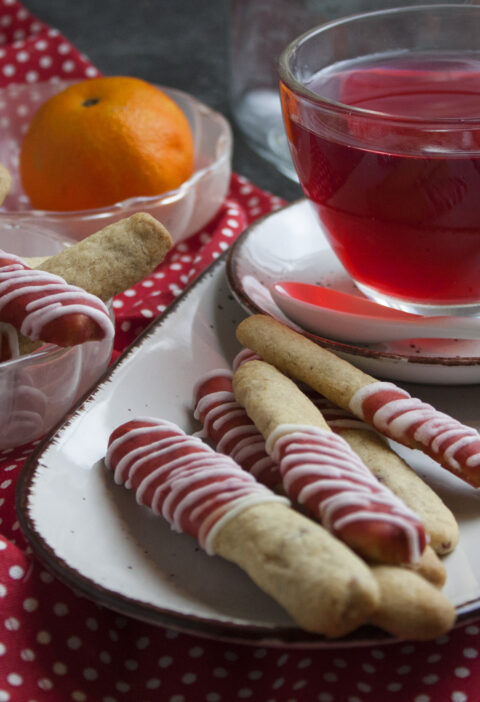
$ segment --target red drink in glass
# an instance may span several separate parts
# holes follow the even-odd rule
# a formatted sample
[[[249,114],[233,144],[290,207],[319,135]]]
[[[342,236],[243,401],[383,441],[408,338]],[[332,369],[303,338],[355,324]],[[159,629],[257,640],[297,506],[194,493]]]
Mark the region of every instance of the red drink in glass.
[[[288,57],[281,59],[281,93],[284,119],[294,165],[305,193],[313,203],[333,250],[359,287],[373,298],[408,309],[438,312],[441,307],[464,308],[480,307],[480,50],[411,50],[374,51],[378,33],[373,26],[368,37],[372,49],[364,57],[342,60],[343,47],[355,42],[346,31],[361,33],[369,23],[368,15],[332,23],[334,35],[329,48],[335,60],[325,62],[327,28],[315,29],[320,69],[314,70],[317,54],[307,46],[310,39],[300,38]],[[422,13],[431,17],[432,8],[411,8],[414,22],[408,20],[409,9],[370,13],[377,25],[381,18],[386,28],[395,21],[401,25],[396,34],[422,35]],[[460,7],[439,8],[438,16],[447,28],[438,30],[440,24],[430,23],[439,36],[454,24],[448,13],[457,13]],[[294,80],[284,71],[288,60],[294,67]],[[394,31],[383,43],[394,42]],[[480,24],[480,7],[475,10]]]

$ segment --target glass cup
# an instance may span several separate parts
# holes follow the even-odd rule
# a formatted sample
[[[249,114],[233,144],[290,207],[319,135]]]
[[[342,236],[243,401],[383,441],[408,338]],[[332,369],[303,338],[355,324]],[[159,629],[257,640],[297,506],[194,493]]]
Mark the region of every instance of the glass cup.
[[[360,14],[320,25],[294,40],[282,53],[279,64],[282,111],[292,157],[303,190],[314,206],[331,246],[361,291],[380,303],[423,314],[476,314],[480,312],[480,11],[478,5],[453,4],[406,7]]]

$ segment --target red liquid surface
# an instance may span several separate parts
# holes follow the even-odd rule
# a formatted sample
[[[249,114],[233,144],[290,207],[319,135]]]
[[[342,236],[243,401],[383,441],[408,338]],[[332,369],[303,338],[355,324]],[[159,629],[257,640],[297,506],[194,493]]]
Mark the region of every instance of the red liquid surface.
[[[435,145],[425,152],[425,134],[410,125],[403,150],[401,133],[397,134],[393,148],[391,130],[384,124],[347,118],[347,135],[332,137],[318,116],[296,118],[294,109],[286,124],[294,162],[304,191],[315,204],[335,252],[355,280],[385,295],[427,304],[457,304],[480,301],[480,131],[465,130],[454,137],[457,148],[452,151],[452,138],[440,132],[435,135]],[[406,59],[389,59],[373,63],[344,66],[341,71],[318,74],[308,87],[319,94],[349,105],[402,117],[480,119],[480,61],[460,59],[418,58],[411,56]],[[468,152],[458,154],[459,147]],[[308,129],[299,122],[311,124]]]

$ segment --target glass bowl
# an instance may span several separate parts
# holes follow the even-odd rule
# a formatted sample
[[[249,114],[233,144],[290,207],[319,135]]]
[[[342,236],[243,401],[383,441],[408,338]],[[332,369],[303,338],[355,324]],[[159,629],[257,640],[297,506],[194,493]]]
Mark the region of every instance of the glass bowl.
[[[46,345],[36,352],[0,364],[0,450],[16,447],[34,440],[48,432],[59,422],[75,403],[100,377],[107,368],[112,352],[113,338],[97,341],[92,341],[77,346],[62,348],[52,345]]]
[[[113,342],[112,338],[100,341],[92,341],[78,346],[63,348],[49,344],[33,352],[0,364],[0,450],[11,448],[33,441],[49,431],[58,423],[74,404],[100,377],[106,369],[111,357]],[[25,258],[53,256],[69,244],[60,234],[43,227],[10,223],[0,216],[0,248]],[[112,309],[109,315],[114,322]]]
[[[158,196],[137,197],[122,201],[106,208],[66,212],[34,210],[23,190],[20,179],[18,166],[20,145],[31,118],[41,104],[50,97],[77,81],[54,81],[29,85],[12,84],[0,91],[0,162],[9,169],[12,176],[12,187],[0,211],[0,228],[11,226],[42,225],[66,240],[77,241],[117,220],[139,211],[147,212],[159,220],[169,231],[174,242],[178,242],[204,227],[220,208],[228,189],[231,175],[232,136],[229,123],[224,117],[185,92],[161,86],[157,86],[176,102],[186,115],[193,133],[195,148],[194,174],[178,188]]]

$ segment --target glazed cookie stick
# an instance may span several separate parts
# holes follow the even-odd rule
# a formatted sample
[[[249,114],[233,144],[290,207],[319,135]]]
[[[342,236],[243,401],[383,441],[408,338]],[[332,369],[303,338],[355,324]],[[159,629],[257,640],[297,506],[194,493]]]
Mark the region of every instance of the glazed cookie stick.
[[[444,555],[452,551],[458,543],[459,533],[458,525],[453,514],[432,489],[416,474],[414,470],[391,449],[385,439],[372,430],[370,426],[332,403],[318,393],[310,391],[309,397],[319,409],[332,430],[342,436],[380,482],[390,489],[421,518],[430,540],[430,545],[438,555]]]
[[[146,505],[164,517],[176,531],[184,531],[195,537],[208,553],[217,554],[235,563],[248,573],[252,580],[282,605],[302,628],[332,637],[343,636],[367,621],[378,603],[378,587],[369,568],[351,551],[321,527],[291,509],[285,501],[257,482],[229,458],[215,452],[196,437],[188,436],[172,423],[150,418],[140,418],[121,425],[111,434],[105,463],[114,473],[115,481],[133,489],[138,503]]]
[[[281,489],[282,479],[279,466],[267,452],[264,437],[235,398],[232,384],[233,372],[225,369],[218,369],[205,374],[196,384],[194,391],[194,415],[202,424],[202,434],[213,442],[217,450],[230,456],[259,481],[276,490]],[[438,526],[434,517],[437,511],[442,517],[444,508],[447,516],[451,514],[431,489],[405,464],[386,445],[370,428],[363,432],[361,428],[354,431],[350,429],[340,432],[347,441],[352,433],[353,441],[350,445],[355,451],[356,434],[361,432],[366,434],[363,442],[369,450],[359,454],[365,464],[374,475],[381,474],[381,482],[389,487],[390,469],[399,469],[400,477],[395,475],[390,482],[399,483],[402,495],[393,490],[410,508],[417,512],[422,520],[424,514],[435,535],[445,536],[445,531]],[[418,573],[437,586],[443,586],[446,578],[446,569],[428,544],[415,568]],[[340,421],[344,429],[346,420],[339,418],[338,411],[347,416],[344,410],[332,410],[335,414],[323,415],[331,429],[338,432]],[[453,526],[449,537],[457,534],[458,528],[452,514]],[[421,490],[410,493],[407,488],[417,487],[416,480],[421,484]],[[398,459],[399,465],[389,463],[390,454]],[[402,483],[402,469],[407,475],[407,485]],[[239,367],[242,359],[236,358],[233,367]],[[363,428],[364,424],[354,418],[355,422]],[[430,535],[426,522],[424,523],[428,535]],[[415,510],[415,506],[421,507],[422,511]],[[379,442],[379,452],[374,451]],[[446,518],[446,527],[451,525]],[[254,356],[250,353],[246,358]]]
[[[319,411],[291,380],[266,362],[253,360],[240,366],[233,378],[234,395],[265,438],[267,451],[279,465],[284,489],[289,497],[300,504],[330,530],[368,560],[397,564],[418,562],[426,544],[426,534],[419,518],[375,478],[342,438],[331,431]]]
[[[19,257],[0,251],[0,321],[14,326],[19,332],[33,341],[41,340],[61,346],[73,346],[87,341],[113,337],[114,329],[105,304],[98,298],[73,285],[67,285],[61,277],[29,268]]]
[[[267,361],[288,375],[307,384],[336,404],[372,425],[382,434],[402,444],[423,451],[447,469],[473,486],[480,487],[480,436],[476,430],[466,426],[418,399],[412,398],[407,392],[391,383],[380,382],[286,326],[265,315],[254,315],[242,321],[237,330],[237,337],[243,345],[252,349]]]

